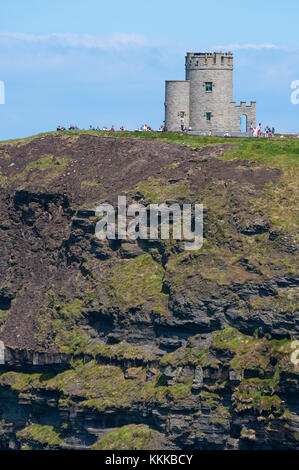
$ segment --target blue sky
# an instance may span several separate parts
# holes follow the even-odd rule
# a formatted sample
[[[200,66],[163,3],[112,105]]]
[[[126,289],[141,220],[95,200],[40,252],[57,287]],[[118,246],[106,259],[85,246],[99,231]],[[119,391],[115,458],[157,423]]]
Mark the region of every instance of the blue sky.
[[[125,124],[130,130],[146,122],[156,129],[164,119],[164,80],[169,79],[184,79],[184,56],[187,51],[233,50],[235,63],[234,84],[234,97],[235,101],[257,99],[257,119],[264,124],[274,125],[280,131],[299,132],[299,106],[290,103],[291,81],[299,79],[299,54],[298,33],[299,1],[293,0],[264,2],[255,0],[244,2],[230,0],[213,2],[189,0],[186,4],[180,0],[153,0],[146,2],[131,0],[110,2],[99,0],[15,0],[11,2],[1,2],[0,11],[0,80],[5,83],[5,104],[0,105],[0,139],[16,138],[54,129],[59,123],[67,126],[72,123],[82,127]]]

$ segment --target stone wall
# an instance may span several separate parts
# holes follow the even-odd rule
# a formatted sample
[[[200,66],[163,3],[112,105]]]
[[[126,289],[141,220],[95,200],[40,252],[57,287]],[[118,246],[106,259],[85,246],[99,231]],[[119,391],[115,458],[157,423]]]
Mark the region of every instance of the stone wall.
[[[222,131],[227,125],[227,121],[232,119],[231,111],[232,93],[232,70],[189,70],[187,75],[190,81],[190,127],[194,130],[209,131],[207,130]],[[205,82],[213,82],[213,87],[212,91],[205,91]],[[207,121],[206,113],[211,113],[211,121]]]
[[[240,116],[245,115],[247,119],[247,130],[248,132],[251,122],[254,127],[256,126],[256,102],[252,101],[250,105],[247,105],[246,102],[242,102],[238,105],[237,106],[235,102],[232,103],[232,108],[231,127],[233,132],[238,132],[240,129]]]
[[[189,113],[190,91],[190,81],[166,81],[165,92],[165,123],[167,130],[173,132],[181,130],[181,119],[184,118],[184,123],[187,128],[189,127]]]

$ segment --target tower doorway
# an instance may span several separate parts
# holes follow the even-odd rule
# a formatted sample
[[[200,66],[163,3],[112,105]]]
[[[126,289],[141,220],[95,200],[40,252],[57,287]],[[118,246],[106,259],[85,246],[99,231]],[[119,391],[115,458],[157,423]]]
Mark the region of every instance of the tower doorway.
[[[240,117],[240,131],[243,133],[247,132],[248,129],[247,116],[246,114],[242,114]]]

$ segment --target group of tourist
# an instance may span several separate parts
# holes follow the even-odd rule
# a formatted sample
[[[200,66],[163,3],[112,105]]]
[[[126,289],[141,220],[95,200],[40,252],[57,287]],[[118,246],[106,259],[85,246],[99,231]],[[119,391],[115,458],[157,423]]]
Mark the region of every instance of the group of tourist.
[[[262,124],[260,123],[255,128],[252,123],[251,123],[249,127],[249,132],[250,136],[255,137],[266,137],[271,138],[275,136],[275,129],[273,126],[272,128],[267,125],[262,132]],[[115,132],[116,130],[113,124],[110,129],[106,126],[103,126],[101,129],[99,126],[95,127],[90,125],[88,130],[93,131],[106,131]],[[135,132],[155,132],[147,123],[135,129]],[[185,132],[193,130],[190,127],[187,129],[184,123],[184,119],[181,119],[181,131]],[[212,130],[200,132],[200,135],[205,136],[213,136]],[[157,132],[168,132],[165,124],[160,126]],[[79,126],[71,124],[67,130],[79,130]],[[58,125],[56,131],[65,131],[66,129],[64,126]],[[119,131],[124,132],[128,129],[123,125],[119,127]],[[231,133],[227,132],[224,135],[224,137],[231,137]],[[84,132],[85,130],[83,127],[82,129]]]
[[[267,125],[264,130],[264,133],[262,130],[262,125],[261,123],[256,127],[253,126],[253,123],[251,123],[249,128],[249,132],[252,137],[268,137],[270,138],[275,136],[275,128],[273,127],[271,128]],[[210,131],[204,131],[199,134],[199,135],[206,136],[211,136],[213,135],[212,130],[208,130]],[[227,131],[222,135],[225,137],[232,137],[231,133]]]
[[[95,127],[91,125],[90,125],[88,130],[93,131],[106,131],[115,132],[116,130],[114,125],[112,125],[109,129],[106,125],[101,128],[99,126]],[[137,132],[154,132],[154,129],[149,126],[148,124],[145,124],[134,130]],[[79,127],[76,125],[70,125],[68,129],[67,130],[64,126],[58,125],[56,129],[57,131],[74,130],[79,130]],[[158,132],[162,132],[166,131],[165,125],[161,125],[158,130]],[[128,129],[123,125],[119,127],[119,131],[124,132]],[[83,128],[81,130],[85,131],[87,129]]]
[[[101,129],[99,126],[95,127],[91,125],[90,125],[88,130],[93,131],[116,131],[115,127],[113,124],[110,129],[106,126],[103,126]],[[57,131],[74,130],[80,130],[78,126],[77,125],[73,125],[71,124],[67,130],[64,126],[62,126],[58,125],[56,129]],[[121,126],[119,130],[122,131],[126,131],[126,127],[125,126]],[[87,129],[83,128],[81,130],[85,131]]]
[[[114,125],[112,125],[110,129],[106,126],[104,126],[103,125],[102,130],[99,126],[95,127],[91,125],[89,127],[90,132],[91,131],[108,131],[115,132],[116,130]],[[120,131],[123,131],[127,129],[123,126],[121,126]],[[84,128],[81,130],[85,130]]]
[[[148,124],[145,124],[143,125],[142,126],[137,128],[135,131],[140,132],[152,132],[155,130],[151,128]]]
[[[264,132],[262,132],[262,125],[261,123],[256,127],[253,126],[253,123],[251,123],[249,129],[249,133],[254,137],[262,137],[262,136],[271,138],[275,136],[275,128],[273,127],[271,128],[267,125],[264,130]]]

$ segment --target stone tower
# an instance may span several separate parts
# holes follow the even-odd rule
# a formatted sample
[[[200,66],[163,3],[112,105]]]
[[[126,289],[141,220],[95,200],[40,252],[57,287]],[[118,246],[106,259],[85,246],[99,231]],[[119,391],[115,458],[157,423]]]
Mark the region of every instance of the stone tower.
[[[240,117],[245,114],[247,131],[251,123],[256,126],[256,101],[247,106],[245,101],[237,105],[233,100],[233,53],[214,52],[216,53],[186,53],[186,80],[176,81],[166,81],[165,98],[165,124],[168,131],[180,131],[182,123],[193,131],[206,132],[210,130],[214,133],[240,133]]]

